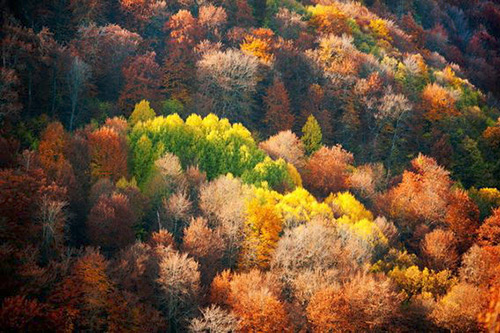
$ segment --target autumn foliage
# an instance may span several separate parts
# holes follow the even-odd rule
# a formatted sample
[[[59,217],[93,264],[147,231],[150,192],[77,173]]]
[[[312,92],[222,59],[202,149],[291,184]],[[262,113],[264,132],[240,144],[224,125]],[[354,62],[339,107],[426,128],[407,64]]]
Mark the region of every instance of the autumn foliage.
[[[0,331],[142,332],[498,332],[500,276],[500,4],[487,0],[382,0],[352,1],[330,0],[209,0],[94,0],[38,1],[2,1],[0,92]]]

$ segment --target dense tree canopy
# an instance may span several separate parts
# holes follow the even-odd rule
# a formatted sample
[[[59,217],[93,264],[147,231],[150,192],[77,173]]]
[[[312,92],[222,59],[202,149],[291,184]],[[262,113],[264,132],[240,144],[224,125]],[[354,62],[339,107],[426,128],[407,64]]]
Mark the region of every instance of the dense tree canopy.
[[[0,231],[0,330],[12,332],[40,331],[171,332],[498,332],[500,276],[500,4],[487,0],[366,0],[362,1],[246,0],[195,1],[191,0],[78,0],[56,1],[0,1]]]

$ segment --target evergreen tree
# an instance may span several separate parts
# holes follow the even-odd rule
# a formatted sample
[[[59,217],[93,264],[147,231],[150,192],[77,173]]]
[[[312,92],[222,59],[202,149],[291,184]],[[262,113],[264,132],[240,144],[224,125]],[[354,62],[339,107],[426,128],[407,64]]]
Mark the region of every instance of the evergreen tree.
[[[303,134],[301,138],[307,155],[310,155],[316,151],[321,147],[322,135],[321,128],[315,117],[312,115],[310,115],[302,129]]]

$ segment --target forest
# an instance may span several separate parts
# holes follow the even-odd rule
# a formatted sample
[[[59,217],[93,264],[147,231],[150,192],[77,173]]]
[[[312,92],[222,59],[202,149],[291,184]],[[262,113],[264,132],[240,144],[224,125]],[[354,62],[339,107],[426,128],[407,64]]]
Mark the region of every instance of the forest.
[[[0,332],[500,332],[500,2],[486,0],[0,0]]]

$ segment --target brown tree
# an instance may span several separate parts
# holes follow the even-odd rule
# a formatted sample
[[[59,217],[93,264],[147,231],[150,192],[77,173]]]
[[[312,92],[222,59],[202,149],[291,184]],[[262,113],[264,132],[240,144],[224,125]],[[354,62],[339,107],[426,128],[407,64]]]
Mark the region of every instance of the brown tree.
[[[128,116],[133,109],[134,105],[142,100],[148,100],[154,104],[159,101],[160,97],[161,75],[161,67],[155,62],[156,52],[147,52],[146,54],[133,57],[130,60],[122,70],[125,83],[119,98],[118,103],[126,116]]]
[[[96,179],[108,177],[116,181],[122,177],[127,177],[127,143],[125,138],[109,127],[103,127],[89,134],[89,141],[91,160],[91,169],[93,178]]]
[[[136,218],[130,206],[129,200],[125,195],[115,193],[110,196],[102,195],[92,208],[88,217],[87,224],[88,236],[91,243],[96,246],[100,246],[107,251],[115,251],[126,246],[134,242],[135,238],[135,234],[133,227],[136,222]]]
[[[478,315],[486,309],[487,304],[487,300],[485,296],[484,290],[472,285],[465,283],[460,283],[453,287],[437,304],[430,316],[438,325],[451,331],[458,331],[465,332],[480,331],[480,324],[478,321]]]
[[[263,149],[270,157],[276,160],[282,157],[287,162],[294,165],[297,168],[301,169],[304,164],[304,157],[305,153],[302,141],[291,131],[288,130],[286,131],[282,131],[272,136],[267,140],[259,144],[259,148]]]
[[[500,245],[500,208],[498,208],[493,211],[492,215],[485,220],[481,226],[478,231],[478,243],[481,245],[486,245],[493,246]]]
[[[189,226],[184,231],[182,249],[196,260],[200,265],[200,269],[202,277],[201,280],[205,285],[209,284],[221,266],[220,260],[224,254],[225,246],[223,239],[213,230],[209,228],[205,219],[201,218],[197,218],[192,220]]]
[[[326,197],[331,193],[335,193],[344,190],[348,188],[348,179],[353,160],[353,155],[347,151],[343,149],[341,145],[337,145],[330,148],[324,146],[317,151],[310,157],[305,166],[303,175],[304,179],[304,186],[313,193],[321,197]]]
[[[451,194],[450,203],[446,210],[445,222],[450,230],[454,233],[458,243],[458,248],[461,253],[465,252],[473,243],[477,230],[480,224],[479,219],[479,210],[477,206],[469,196],[467,192],[462,190],[457,189]]]
[[[290,103],[286,89],[283,83],[279,78],[275,78],[272,85],[266,90],[266,96],[263,97],[266,113],[264,119],[264,123],[266,123],[268,127],[268,131],[271,133],[275,133],[282,131],[290,130],[294,122],[294,118],[290,111]]]
[[[426,264],[426,267],[439,271],[446,269],[452,269],[456,267],[459,258],[456,247],[456,241],[453,232],[440,229],[436,229],[426,235],[421,245],[422,255]]]
[[[412,170],[408,170],[403,173],[402,180],[398,185],[390,189],[379,202],[381,210],[385,212],[397,222],[401,227],[413,229],[416,225],[423,223],[429,225],[443,222],[445,216],[450,194],[451,181],[448,172],[436,163],[433,159],[420,154],[418,157],[412,160]]]
[[[160,257],[159,268],[159,274],[156,281],[159,287],[157,298],[159,298],[163,312],[170,325],[174,326],[178,325],[195,310],[198,303],[200,288],[200,274],[198,268],[198,263],[191,258],[186,254],[181,254],[171,249],[165,249]]]

